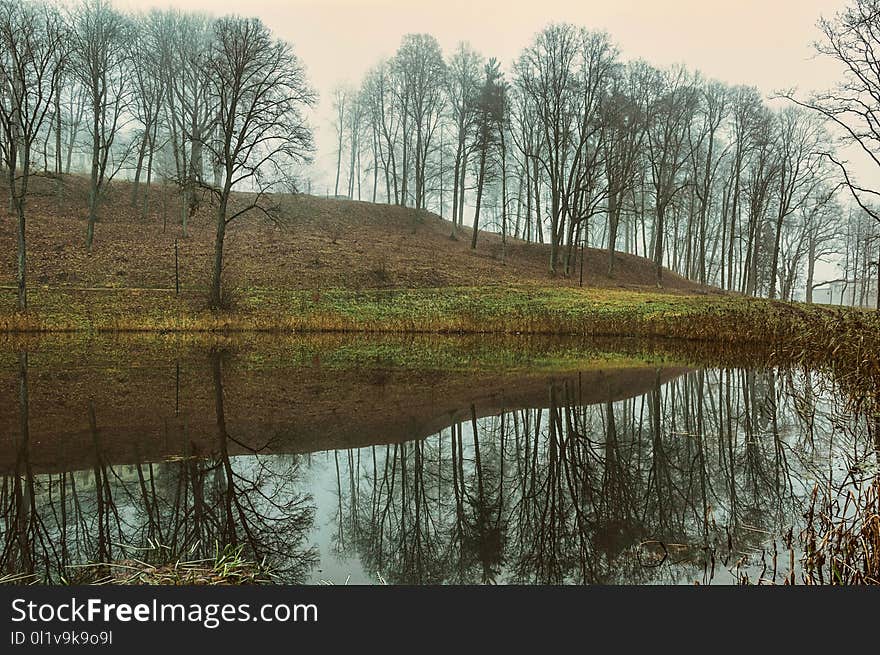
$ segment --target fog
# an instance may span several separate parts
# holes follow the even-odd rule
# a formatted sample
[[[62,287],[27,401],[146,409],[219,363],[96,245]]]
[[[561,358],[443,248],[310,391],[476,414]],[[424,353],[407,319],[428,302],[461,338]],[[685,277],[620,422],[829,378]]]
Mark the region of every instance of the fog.
[[[262,0],[245,4],[231,0],[119,0],[117,7],[134,11],[173,7],[183,11],[199,11],[218,15],[232,13],[260,16],[277,35],[292,42],[321,98],[314,117],[318,154],[314,176],[316,188],[330,186],[333,164],[332,89],[341,82],[359,83],[365,72],[381,58],[393,56],[404,34],[428,32],[436,37],[447,54],[461,41],[468,41],[487,57],[495,56],[507,69],[536,33],[549,22],[569,22],[593,29],[608,31],[626,59],[643,58],[657,67],[681,63],[727,83],[755,85],[765,94],[794,86],[807,90],[825,88],[837,80],[838,68],[814,57],[812,43],[818,36],[816,25],[819,15],[831,16],[846,4],[838,0],[707,2],[696,0],[621,0],[613,3],[602,0],[549,0],[538,2],[494,0],[321,0]]]

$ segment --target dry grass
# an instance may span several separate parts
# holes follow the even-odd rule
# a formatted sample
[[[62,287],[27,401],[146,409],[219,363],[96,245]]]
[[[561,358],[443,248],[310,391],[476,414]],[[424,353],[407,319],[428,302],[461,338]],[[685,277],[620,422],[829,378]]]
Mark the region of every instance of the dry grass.
[[[114,562],[68,566],[69,575],[61,582],[77,585],[161,585],[182,586],[260,585],[274,583],[271,574],[263,564],[251,561],[244,557],[242,547],[216,546],[214,558],[193,560],[169,557],[168,550],[161,546],[154,545],[142,550],[145,558],[130,558]],[[38,576],[31,574],[14,574],[0,577],[0,584],[19,585],[40,583]]]
[[[551,278],[548,271],[549,246],[509,239],[503,253],[499,235],[482,232],[476,250],[470,250],[470,230],[462,229],[459,240],[450,240],[451,223],[428,212],[381,204],[330,199],[301,195],[280,195],[272,199],[277,208],[275,223],[258,214],[247,215],[230,225],[226,241],[225,280],[238,288],[321,289],[423,288],[521,283],[570,286],[578,284],[577,276]],[[208,199],[191,220],[186,238],[178,222],[180,200],[172,188],[152,188],[146,218],[130,204],[131,184],[115,181],[103,204],[91,254],[84,247],[87,211],[86,179],[66,175],[64,203],[58,208],[54,180],[35,177],[29,202],[28,243],[30,284],[79,288],[112,288],[173,289],[175,285],[174,246],[178,241],[181,287],[195,292],[208,286],[215,228]],[[606,277],[607,253],[588,249],[584,273],[588,285],[614,289],[654,285],[653,266],[645,259],[619,253],[615,278]],[[0,216],[0,285],[11,285],[15,279],[16,253],[15,225],[13,219]],[[665,284],[671,290],[696,290],[699,286],[669,272]],[[0,204],[5,203],[5,191],[0,188]]]
[[[842,498],[834,491],[818,487],[813,491],[811,504],[807,517],[807,526],[802,535],[805,544],[804,577],[805,584],[820,585],[880,585],[880,479],[875,479],[862,489],[848,491]]]

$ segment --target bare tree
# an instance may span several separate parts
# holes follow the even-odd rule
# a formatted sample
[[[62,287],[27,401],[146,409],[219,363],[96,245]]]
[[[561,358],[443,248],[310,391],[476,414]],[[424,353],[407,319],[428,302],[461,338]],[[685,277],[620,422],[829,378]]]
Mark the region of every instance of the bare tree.
[[[214,43],[205,73],[217,100],[219,140],[207,145],[221,170],[221,185],[209,187],[217,202],[216,227],[211,294],[211,305],[218,309],[222,303],[221,283],[224,241],[227,226],[239,216],[254,210],[270,215],[264,203],[266,193],[286,178],[290,164],[308,159],[313,148],[311,131],[302,115],[303,109],[314,104],[316,96],[307,83],[304,70],[289,44],[275,39],[260,20],[229,17],[216,21]],[[246,189],[251,192],[240,206],[230,207],[233,189]]]
[[[478,153],[476,198],[471,245],[471,249],[476,249],[479,230],[479,223],[482,197],[487,175],[487,165],[495,149],[501,142],[501,134],[505,128],[503,124],[505,115],[506,89],[499,63],[493,58],[484,67],[484,80],[477,104],[475,123],[474,150]]]
[[[17,273],[18,309],[24,312],[27,308],[26,202],[32,163],[32,150],[46,117],[54,107],[61,76],[61,64],[68,41],[62,19],[55,9],[42,3],[21,4],[15,1],[3,0],[0,4],[0,100],[0,124],[4,145],[3,151],[11,203],[17,217]]]
[[[778,115],[778,184],[775,238],[771,268],[774,273],[770,281],[769,298],[775,298],[780,246],[784,222],[788,216],[797,211],[810,196],[812,191],[822,179],[819,173],[819,153],[823,138],[819,125],[807,115],[796,107],[788,107]]]
[[[880,108],[880,77],[878,73],[879,62],[876,53],[880,44],[880,0],[853,0],[849,6],[832,18],[824,18],[818,23],[824,38],[815,44],[817,52],[840,64],[843,72],[843,79],[831,90],[813,95],[809,100],[798,100],[791,92],[783,95],[796,103],[817,112],[842,131],[842,144],[852,146],[875,168],[880,168],[880,122],[876,119]],[[853,174],[851,164],[829,150],[824,153],[825,157],[838,168],[850,193],[862,211],[880,224],[880,212],[877,208],[880,190],[863,186]],[[880,310],[880,255],[878,255],[877,268],[878,298],[876,307]]]
[[[133,207],[140,205],[145,215],[147,194],[143,193],[143,201],[139,193],[145,161],[146,163],[146,186],[149,187],[152,177],[152,164],[156,146],[159,123],[166,92],[167,79],[164,73],[165,60],[163,56],[162,29],[162,13],[154,12],[142,18],[136,24],[137,34],[130,45],[134,87],[134,96],[133,109],[141,128],[132,190],[131,203]]]
[[[400,203],[397,164],[395,152],[400,126],[400,118],[395,108],[396,96],[392,87],[394,82],[390,62],[382,61],[370,71],[365,79],[362,92],[367,108],[368,119],[375,134],[377,161],[373,163],[376,169],[382,167],[386,191],[386,203]]]
[[[748,295],[758,295],[762,286],[762,279],[766,282],[766,276],[776,274],[761,266],[766,258],[767,244],[772,243],[773,235],[766,230],[766,216],[772,200],[772,191],[779,172],[779,161],[775,130],[777,126],[772,113],[765,107],[761,107],[761,111],[755,118],[752,147],[748,163],[746,179],[744,183],[744,194],[746,198],[748,216],[745,228],[745,256],[741,273],[742,277],[740,290]]]
[[[682,68],[677,67],[666,71],[656,73],[653,86],[653,92],[649,97],[647,112],[648,118],[647,145],[654,197],[655,220],[654,231],[654,259],[657,286],[662,286],[662,271],[664,260],[664,241],[666,226],[666,214],[676,196],[689,182],[683,173],[690,158],[690,151],[687,136],[688,126],[693,119],[697,101],[697,97],[691,76]]]
[[[361,142],[365,125],[364,120],[366,103],[360,93],[356,91],[352,91],[345,131],[348,137],[349,150],[348,198],[361,200]]]
[[[468,153],[470,145],[470,137],[473,131],[477,113],[477,105],[480,89],[480,70],[483,65],[483,58],[466,43],[461,43],[449,61],[446,90],[453,128],[455,148],[454,163],[452,231],[451,237],[456,238],[456,227],[463,222],[462,210]]]
[[[337,160],[335,186],[334,195],[339,195],[339,188],[343,150],[343,146],[347,119],[353,91],[345,85],[337,87],[334,91],[333,103],[334,117],[334,127],[336,131],[337,139]]]
[[[714,186],[717,178],[719,166],[727,153],[728,148],[722,148],[718,141],[718,134],[727,114],[728,93],[726,87],[717,82],[709,82],[700,86],[701,101],[699,105],[698,120],[689,126],[689,133],[694,191],[698,201],[698,222],[695,241],[699,249],[697,258],[698,278],[704,285],[707,281],[706,248],[708,239],[707,227]],[[693,241],[689,229],[687,245],[689,252]],[[690,276],[691,270],[685,271]]]
[[[832,188],[822,185],[813,190],[809,199],[803,203],[800,211],[804,234],[806,264],[805,287],[805,298],[808,303],[813,303],[813,292],[816,288],[815,277],[816,264],[826,258],[838,253],[841,245],[839,218],[843,213],[835,197],[837,187]]]
[[[397,88],[404,120],[402,128],[403,146],[403,184],[401,201],[405,204],[407,194],[409,153],[414,150],[413,171],[415,179],[414,204],[417,209],[425,209],[426,195],[426,175],[427,159],[434,133],[438,125],[443,107],[446,72],[446,67],[439,44],[434,37],[427,34],[409,34],[404,36],[400,47],[394,57],[393,64],[398,83]],[[410,144],[411,132],[414,132],[415,142]]]
[[[197,190],[204,180],[204,149],[206,141],[214,141],[213,148],[217,149],[216,116],[216,98],[212,93],[212,88],[204,74],[211,53],[214,34],[212,18],[197,14],[184,14],[171,10],[163,13],[157,18],[162,65],[164,72],[165,100],[164,104],[165,122],[174,163],[174,181],[183,193],[181,220],[183,235],[187,236],[189,219],[198,208]],[[219,186],[219,181],[215,175],[214,186]],[[219,173],[214,161],[215,173]]]
[[[639,69],[629,66],[625,72],[614,79],[607,101],[603,105],[605,132],[603,159],[608,188],[607,197],[608,229],[608,276],[613,276],[620,221],[623,201],[627,193],[635,186],[637,170],[645,137],[645,108],[641,100],[642,94],[638,93],[639,83],[635,78]]]
[[[607,33],[581,30],[579,34],[574,103],[572,109],[578,120],[569,146],[571,151],[562,190],[564,214],[555,237],[561,245],[565,237],[564,269],[567,276],[571,273],[574,249],[578,242],[585,243],[591,217],[607,208],[608,187],[603,158],[605,151],[606,126],[603,105],[608,97],[610,86],[618,66],[618,52]]]
[[[550,222],[551,231],[550,274],[555,275],[558,263],[559,242],[558,235],[563,212],[563,188],[569,154],[569,143],[576,126],[577,116],[570,108],[574,104],[577,91],[574,69],[578,52],[579,36],[577,28],[564,24],[549,26],[537,35],[533,43],[522,54],[516,64],[516,84],[534,109],[537,122],[542,133],[542,149],[534,155],[546,174],[550,192]]]
[[[573,245],[573,235],[576,224],[587,219],[605,202],[607,191],[602,175],[601,120],[601,107],[611,81],[617,57],[617,51],[606,33],[592,32],[567,24],[546,27],[522,54],[516,64],[516,81],[519,91],[533,109],[541,133],[541,147],[535,155],[547,177],[550,194],[550,273],[555,276],[560,260],[560,249],[567,233],[569,246]],[[570,264],[570,248],[566,253],[566,261]]]
[[[72,70],[85,90],[88,111],[91,115],[91,162],[88,221],[86,245],[91,252],[100,201],[107,183],[119,169],[108,166],[114,144],[125,127],[128,106],[132,92],[129,42],[132,38],[131,24],[125,16],[114,9],[107,0],[85,0],[73,13],[71,39],[74,62]]]

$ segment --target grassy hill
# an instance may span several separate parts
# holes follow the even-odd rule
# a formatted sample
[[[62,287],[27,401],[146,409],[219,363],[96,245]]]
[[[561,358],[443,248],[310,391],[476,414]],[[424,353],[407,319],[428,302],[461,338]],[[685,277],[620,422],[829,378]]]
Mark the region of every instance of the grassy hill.
[[[461,230],[457,239],[451,239],[452,224],[432,213],[387,205],[298,195],[280,195],[272,199],[277,208],[277,222],[273,223],[257,212],[244,216],[229,227],[226,249],[225,280],[234,289],[339,289],[426,288],[515,284],[577,286],[579,275],[549,277],[549,246],[508,238],[506,247],[498,234],[482,232],[476,250],[470,250],[470,229]],[[85,251],[87,180],[77,176],[65,176],[62,206],[57,201],[54,179],[35,177],[29,202],[28,249],[30,284],[49,287],[170,289],[174,286],[174,241],[178,240],[181,285],[185,289],[202,289],[208,287],[214,232],[212,209],[206,200],[192,219],[185,239],[179,224],[180,199],[173,187],[152,186],[145,219],[131,204],[131,183],[114,182],[102,207],[92,253]],[[635,289],[654,286],[654,266],[646,259],[618,252],[614,279],[607,276],[607,252],[587,248],[583,267],[587,287]],[[16,258],[15,223],[11,216],[0,219],[0,285],[14,285]],[[665,275],[665,289],[674,292],[698,291],[700,287],[668,271]],[[6,191],[0,191],[0,202],[6,203]]]

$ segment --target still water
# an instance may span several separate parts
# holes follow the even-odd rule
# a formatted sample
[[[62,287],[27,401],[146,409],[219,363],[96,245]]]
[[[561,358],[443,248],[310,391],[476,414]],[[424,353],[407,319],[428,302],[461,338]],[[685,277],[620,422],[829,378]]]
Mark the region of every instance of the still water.
[[[336,341],[313,343],[264,339],[246,343],[72,341],[7,343],[0,354],[0,575],[32,573],[42,582],[75,580],[82,564],[162,557],[211,558],[218,546],[241,546],[244,557],[265,562],[278,582],[368,584],[574,584],[734,583],[743,578],[782,581],[789,575],[808,498],[815,484],[876,473],[877,461],[871,422],[851,413],[828,379],[816,372],[754,363],[739,367],[642,351],[630,342],[623,352],[576,343],[530,344],[496,346],[451,340],[385,343]]]

